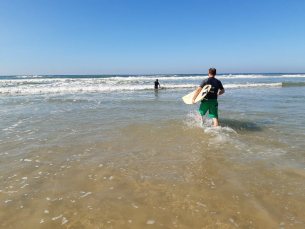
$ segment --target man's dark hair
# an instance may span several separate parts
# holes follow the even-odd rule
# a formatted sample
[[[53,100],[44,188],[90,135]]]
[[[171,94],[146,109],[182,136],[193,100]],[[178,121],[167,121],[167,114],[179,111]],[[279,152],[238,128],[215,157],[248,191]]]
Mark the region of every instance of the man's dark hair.
[[[210,74],[214,76],[216,75],[216,69],[214,68],[210,68],[209,71]]]

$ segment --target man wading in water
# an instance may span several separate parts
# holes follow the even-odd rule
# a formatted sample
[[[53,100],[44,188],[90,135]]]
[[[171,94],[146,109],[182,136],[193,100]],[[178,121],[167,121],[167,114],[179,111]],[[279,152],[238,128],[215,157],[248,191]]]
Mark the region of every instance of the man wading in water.
[[[159,84],[158,79],[156,79],[156,81],[154,83],[155,87],[154,85],[154,89],[158,89],[158,85],[159,87],[160,88],[161,88],[160,83]]]
[[[225,92],[225,91],[222,84],[219,80],[215,78],[216,73],[216,69],[214,68],[210,68],[209,71],[209,78],[206,79],[202,81],[200,85],[196,91],[193,98],[192,103],[195,104],[195,100],[199,93],[205,85],[211,85],[211,88],[205,99],[201,101],[201,104],[199,110],[200,113],[203,117],[206,113],[208,109],[209,111],[209,117],[212,118],[215,127],[219,126],[218,117],[218,104],[217,97]]]

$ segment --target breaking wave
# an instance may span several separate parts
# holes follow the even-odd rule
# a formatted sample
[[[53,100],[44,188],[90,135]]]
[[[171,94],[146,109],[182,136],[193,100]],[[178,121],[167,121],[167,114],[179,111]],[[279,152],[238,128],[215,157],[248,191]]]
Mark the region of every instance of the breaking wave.
[[[78,93],[89,93],[102,92],[125,91],[133,91],[154,90],[152,85],[142,84],[121,84],[101,83],[103,82],[95,83],[92,82],[88,83],[76,81],[74,82],[44,81],[40,83],[33,81],[28,81],[24,82],[18,82],[12,83],[0,84],[0,94],[34,94],[57,93],[69,94]],[[236,88],[259,87],[281,87],[283,83],[247,83],[245,84],[224,84],[224,88]],[[171,89],[188,90],[197,88],[199,84],[166,84],[162,86],[163,90]]]

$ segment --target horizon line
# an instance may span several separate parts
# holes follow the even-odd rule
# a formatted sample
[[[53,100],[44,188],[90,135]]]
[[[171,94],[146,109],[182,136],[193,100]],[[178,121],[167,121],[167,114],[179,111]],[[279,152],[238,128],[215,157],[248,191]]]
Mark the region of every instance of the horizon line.
[[[117,75],[124,76],[133,75],[131,76],[138,75],[146,75],[144,76],[153,75],[208,75],[208,73],[152,73],[150,74],[16,74],[4,75],[0,75],[1,77],[4,76],[40,76],[84,76],[86,75],[91,76],[110,76]],[[225,75],[230,74],[305,74],[305,72],[262,72],[245,72],[241,73],[220,73],[216,74],[216,76],[222,74],[222,75],[225,74]]]

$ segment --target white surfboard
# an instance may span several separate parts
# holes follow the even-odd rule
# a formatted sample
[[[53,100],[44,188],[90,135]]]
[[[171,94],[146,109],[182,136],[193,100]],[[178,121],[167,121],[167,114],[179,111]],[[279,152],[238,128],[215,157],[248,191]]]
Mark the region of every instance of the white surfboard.
[[[195,104],[196,103],[200,101],[204,98],[205,98],[209,91],[210,91],[211,87],[211,85],[205,85],[199,93],[195,100]],[[183,97],[182,96],[183,101],[187,104],[193,104],[192,102],[194,94],[195,94],[196,90],[192,92]]]

